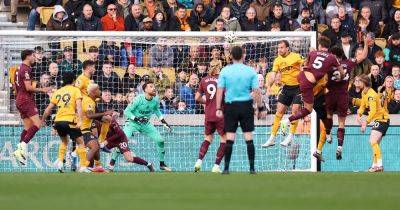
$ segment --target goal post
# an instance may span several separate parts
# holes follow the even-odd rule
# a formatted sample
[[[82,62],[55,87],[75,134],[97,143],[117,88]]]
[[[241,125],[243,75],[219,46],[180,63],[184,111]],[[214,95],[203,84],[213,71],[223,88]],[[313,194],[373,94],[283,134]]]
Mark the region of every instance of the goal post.
[[[18,142],[20,132],[23,126],[15,105],[15,98],[11,84],[15,73],[20,63],[20,52],[24,49],[40,49],[35,54],[36,62],[33,66],[35,72],[34,79],[37,86],[50,85],[60,87],[61,72],[72,71],[79,75],[82,70],[82,62],[89,59],[94,59],[97,71],[92,79],[101,86],[103,94],[98,104],[101,108],[110,106],[122,114],[124,108],[141,90],[140,84],[147,79],[155,80],[161,102],[161,108],[166,120],[173,126],[173,132],[168,134],[155,118],[152,121],[165,139],[166,163],[176,171],[192,171],[203,138],[204,124],[204,108],[193,101],[193,95],[200,79],[207,74],[207,70],[212,65],[224,66],[230,63],[229,50],[232,45],[242,45],[246,52],[245,63],[253,67],[258,74],[260,82],[265,82],[268,73],[272,68],[272,63],[277,54],[278,42],[283,39],[288,40],[292,51],[306,57],[311,48],[316,48],[317,36],[316,32],[130,32],[36,31],[2,30],[0,34],[0,65],[5,71],[4,88],[0,91],[5,97],[0,103],[0,172],[24,171],[29,172],[45,172],[54,171],[53,164],[57,156],[59,141],[58,137],[52,134],[51,121],[41,129],[29,145],[28,163],[26,167],[19,167],[12,155],[12,151]],[[276,90],[265,90],[263,85],[263,99],[268,105],[268,119],[257,120],[254,138],[256,149],[256,167],[258,171],[317,171],[317,162],[312,155],[315,150],[317,141],[317,120],[315,112],[300,123],[291,147],[282,147],[278,144],[285,138],[280,132],[277,137],[277,146],[266,149],[259,146],[268,139],[276,108],[276,97],[279,92],[279,81],[276,81]],[[137,155],[154,163],[158,163],[154,141],[142,135],[136,133],[129,141],[130,148]],[[232,171],[248,171],[247,155],[242,135],[239,130],[234,148],[231,166]],[[213,166],[219,139],[217,135],[204,160],[203,168],[207,171]],[[145,169],[126,162],[120,158],[117,162],[116,171],[139,171]],[[35,98],[40,113],[48,103],[49,96],[36,94]],[[102,152],[102,162],[106,167],[110,156]],[[69,153],[66,158],[66,166],[70,166]],[[125,122],[122,116],[119,120],[122,126]],[[169,99],[169,91],[172,91],[173,99]],[[42,56],[48,59],[44,63]],[[135,73],[138,77],[134,80]]]

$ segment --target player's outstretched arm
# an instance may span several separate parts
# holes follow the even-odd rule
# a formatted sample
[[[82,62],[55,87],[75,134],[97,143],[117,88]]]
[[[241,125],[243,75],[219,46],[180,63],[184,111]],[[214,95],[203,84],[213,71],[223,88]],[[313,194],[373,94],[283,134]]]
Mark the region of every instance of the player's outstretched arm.
[[[76,108],[78,116],[78,121],[76,127],[79,128],[80,128],[81,124],[82,124],[83,116],[82,104],[82,100],[83,99],[80,98],[76,99]]]
[[[369,43],[372,39],[368,34],[366,37],[365,35],[364,41],[364,45],[363,49],[362,54],[356,57],[356,63],[358,64],[362,62],[367,58],[368,54],[368,41]]]
[[[25,81],[24,80],[24,84],[25,86],[27,91],[32,92],[41,92],[46,93],[50,92],[53,88],[52,87],[48,87],[38,88],[32,86],[32,82],[29,80]]]
[[[42,123],[44,123],[47,118],[51,115],[51,112],[55,105],[54,103],[50,103],[46,108],[43,114],[42,119]]]

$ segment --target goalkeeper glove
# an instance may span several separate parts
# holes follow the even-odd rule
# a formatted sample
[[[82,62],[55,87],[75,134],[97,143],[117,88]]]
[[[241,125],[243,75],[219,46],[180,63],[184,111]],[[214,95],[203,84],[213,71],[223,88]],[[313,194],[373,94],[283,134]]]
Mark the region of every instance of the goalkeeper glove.
[[[168,132],[172,132],[172,128],[170,126],[165,120],[166,119],[161,119],[161,122],[163,125],[168,131]]]
[[[131,119],[135,122],[137,123],[144,124],[148,123],[149,119],[146,117],[137,117],[133,116]]]

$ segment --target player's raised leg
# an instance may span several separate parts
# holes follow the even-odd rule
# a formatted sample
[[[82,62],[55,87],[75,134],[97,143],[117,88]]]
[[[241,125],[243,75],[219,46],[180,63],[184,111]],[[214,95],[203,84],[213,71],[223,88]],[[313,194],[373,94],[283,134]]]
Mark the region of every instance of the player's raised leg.
[[[300,120],[295,120],[291,122],[289,129],[289,133],[283,142],[280,143],[281,146],[285,146],[285,147],[290,145],[293,139],[295,132],[296,132],[299,121]],[[301,106],[301,99],[297,103],[292,105],[292,113],[295,114],[300,110]],[[302,97],[298,97],[300,98]]]
[[[195,164],[194,168],[194,172],[199,172],[201,169],[202,161],[206,154],[208,150],[209,146],[212,143],[213,137],[212,133],[211,135],[205,135],[204,141],[202,143],[199,150],[198,158]]]

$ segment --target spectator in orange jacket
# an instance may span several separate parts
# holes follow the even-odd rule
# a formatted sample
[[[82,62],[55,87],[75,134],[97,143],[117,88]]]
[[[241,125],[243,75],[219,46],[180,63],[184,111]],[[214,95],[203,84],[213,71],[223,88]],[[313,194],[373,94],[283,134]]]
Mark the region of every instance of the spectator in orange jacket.
[[[115,4],[109,4],[107,7],[107,14],[103,17],[101,18],[101,22],[103,31],[123,31],[125,30],[124,21],[123,17],[121,17],[117,16],[117,8]]]

